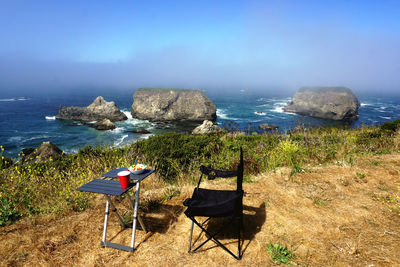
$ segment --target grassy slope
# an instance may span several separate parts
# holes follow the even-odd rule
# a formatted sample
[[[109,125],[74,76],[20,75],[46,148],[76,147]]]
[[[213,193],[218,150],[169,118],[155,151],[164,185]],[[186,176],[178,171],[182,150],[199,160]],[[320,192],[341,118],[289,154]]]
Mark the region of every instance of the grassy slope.
[[[287,245],[297,256],[295,263],[306,266],[391,266],[400,265],[400,233],[399,229],[400,219],[400,207],[396,209],[400,202],[396,197],[400,197],[400,154],[395,154],[355,157],[352,164],[338,162],[316,167],[307,166],[308,171],[289,176],[291,169],[286,167],[279,168],[274,172],[268,172],[251,177],[244,185],[245,195],[244,200],[245,210],[244,255],[242,261],[237,261],[220,248],[216,248],[212,242],[195,254],[187,254],[190,221],[183,214],[182,202],[194,188],[191,184],[165,185],[155,176],[145,182],[142,196],[142,200],[162,198],[168,190],[179,189],[181,194],[163,202],[157,207],[144,215],[145,222],[152,230],[148,235],[138,230],[137,249],[133,254],[99,246],[104,218],[104,198],[98,197],[93,200],[90,208],[82,212],[69,211],[64,215],[49,215],[24,219],[17,223],[0,228],[0,249],[1,265],[58,266],[56,265],[120,266],[269,266],[271,256],[267,253],[266,244],[278,242]],[[109,237],[115,237],[114,241],[129,243],[130,237],[130,230],[121,232],[115,216],[110,219]],[[211,181],[204,181],[203,186],[210,188],[234,188],[234,183],[223,179]],[[117,204],[123,211],[129,204],[123,201]],[[227,235],[221,240],[225,243],[231,243],[232,239]],[[232,242],[231,249],[236,246]]]

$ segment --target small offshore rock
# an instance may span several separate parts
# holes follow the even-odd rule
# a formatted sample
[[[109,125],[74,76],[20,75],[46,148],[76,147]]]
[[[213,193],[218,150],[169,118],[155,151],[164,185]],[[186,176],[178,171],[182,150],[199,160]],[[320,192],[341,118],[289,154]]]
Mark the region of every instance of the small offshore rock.
[[[94,124],[87,124],[90,126],[98,130],[112,130],[116,128],[115,124],[111,121],[108,119],[104,119]]]
[[[40,146],[35,149],[30,153],[22,157],[21,163],[25,163],[42,162],[50,159],[55,159],[59,158],[64,154],[63,151],[56,146],[52,143],[48,141],[47,142],[43,142]],[[25,151],[26,152],[31,151],[31,149],[25,149],[21,152]]]
[[[216,125],[211,121],[207,120],[204,120],[202,124],[196,127],[192,132],[192,134],[207,134],[224,132],[224,129],[223,129]]]
[[[261,124],[257,127],[261,130],[274,130],[279,128],[278,126],[273,124],[272,124],[265,123]]]
[[[148,134],[151,133],[151,132],[145,129],[136,129],[132,130],[132,133],[144,134]]]

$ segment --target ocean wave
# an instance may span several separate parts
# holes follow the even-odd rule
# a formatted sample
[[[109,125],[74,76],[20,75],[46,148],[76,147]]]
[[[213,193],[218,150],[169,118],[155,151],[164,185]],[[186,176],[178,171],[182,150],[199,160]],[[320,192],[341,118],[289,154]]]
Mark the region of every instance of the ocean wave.
[[[270,111],[272,111],[278,113],[284,113],[284,109],[283,111],[284,106],[279,106],[277,107],[276,107]]]
[[[154,136],[154,134],[144,134],[139,138],[142,139],[147,139],[152,136]]]
[[[21,136],[13,136],[9,138],[8,141],[11,142],[19,142],[23,140],[23,137]]]
[[[74,148],[70,148],[68,149],[69,148],[62,150],[67,154],[77,154],[78,153],[78,149]]]
[[[116,127],[116,128],[112,130],[108,130],[111,132],[115,134],[118,134],[124,131],[126,129],[122,127]]]
[[[128,135],[123,135],[123,136],[113,144],[116,146],[120,146],[127,137],[128,139]]]
[[[20,136],[14,136],[9,138],[8,141],[10,142],[21,143],[19,144],[27,143],[27,142],[39,139],[40,140],[45,140],[50,138],[52,136],[48,135],[39,135],[37,136],[28,137]]]
[[[55,116],[45,116],[45,119],[48,120],[55,120],[56,119]]]
[[[276,107],[271,110],[272,111],[278,113],[284,113],[283,107],[284,108],[287,104],[287,102],[277,102],[272,105]]]
[[[366,106],[371,106],[374,104],[366,103],[360,103],[360,105],[361,107]]]
[[[228,120],[238,120],[237,118],[233,118],[229,117],[226,113],[226,110],[224,109],[217,109],[216,115],[221,119]]]
[[[267,104],[269,103],[265,104],[258,105],[255,107],[270,107],[271,105],[272,104]]]
[[[134,118],[130,118],[132,119],[129,119],[125,121],[123,121],[123,124],[127,124],[135,126],[144,126],[149,125],[147,126],[153,125],[153,123],[147,120],[141,120]]]
[[[19,101],[23,101],[30,100],[30,98],[23,97],[20,97],[16,98],[10,98],[0,99],[0,102],[8,102]]]
[[[131,112],[126,110],[120,110],[127,116],[128,120],[133,119]]]
[[[385,111],[386,113],[385,108],[379,107],[381,108],[375,108],[374,110],[378,112],[385,113]]]
[[[383,119],[390,120],[392,119],[392,117],[384,116],[378,116]]]

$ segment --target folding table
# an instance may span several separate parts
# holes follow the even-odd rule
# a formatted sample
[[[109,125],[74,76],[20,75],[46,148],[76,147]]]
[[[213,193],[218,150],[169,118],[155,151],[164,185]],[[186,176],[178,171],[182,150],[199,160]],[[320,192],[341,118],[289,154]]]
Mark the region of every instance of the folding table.
[[[147,169],[141,174],[136,175],[130,174],[130,182],[127,188],[123,189],[120,185],[120,182],[115,180],[108,180],[105,178],[117,178],[117,173],[128,169],[126,168],[116,168],[102,175],[103,179],[95,179],[77,189],[76,190],[104,194],[106,197],[106,205],[104,227],[101,245],[103,247],[110,247],[126,251],[133,252],[134,250],[135,233],[137,220],[138,220],[143,230],[147,233],[145,226],[141,218],[138,214],[138,208],[140,188],[140,183],[147,177],[155,171]],[[121,226],[125,228],[130,227],[124,223],[122,218],[112,201],[110,196],[121,196],[135,186],[136,184],[135,199],[134,204],[128,193],[126,195],[134,211],[133,217],[131,246],[129,246],[108,242],[106,240],[107,227],[109,211],[109,207],[111,204],[112,211],[116,213],[118,219]]]

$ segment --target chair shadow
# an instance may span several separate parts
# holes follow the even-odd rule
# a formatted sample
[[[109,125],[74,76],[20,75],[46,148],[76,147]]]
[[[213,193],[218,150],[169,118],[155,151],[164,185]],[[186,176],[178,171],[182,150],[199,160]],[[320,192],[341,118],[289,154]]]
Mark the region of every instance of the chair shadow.
[[[246,206],[245,204],[243,207],[243,226],[241,236],[241,245],[242,249],[241,253],[244,254],[252,240],[253,240],[256,234],[261,231],[261,226],[265,223],[266,219],[266,214],[265,203],[261,203],[259,207]],[[222,244],[226,245],[233,244],[237,244],[237,226],[238,228],[237,222],[232,221],[228,226],[224,227],[222,231],[216,235],[216,239],[218,239]],[[219,230],[223,224],[229,222],[229,218],[212,218],[205,224],[205,229],[211,233],[213,233]],[[200,244],[204,239],[209,237],[203,232],[196,237],[194,236],[192,247],[196,247],[196,243]],[[199,249],[199,251],[205,251],[219,246],[215,242],[215,245],[204,248]],[[227,240],[232,240],[224,243],[223,240]],[[232,241],[233,240],[230,239],[236,239]]]

